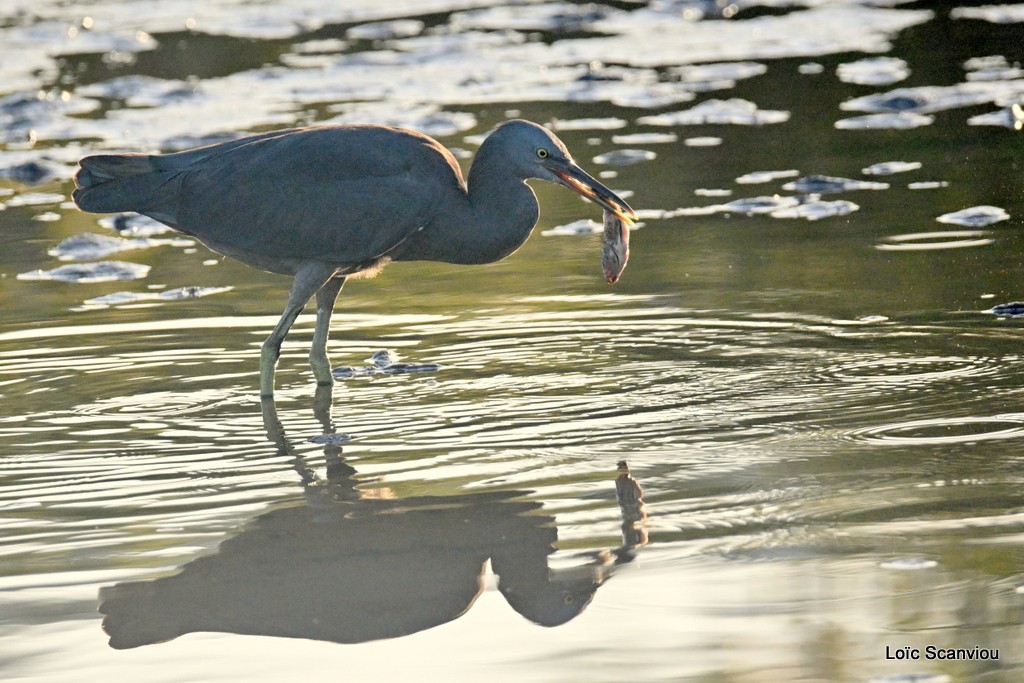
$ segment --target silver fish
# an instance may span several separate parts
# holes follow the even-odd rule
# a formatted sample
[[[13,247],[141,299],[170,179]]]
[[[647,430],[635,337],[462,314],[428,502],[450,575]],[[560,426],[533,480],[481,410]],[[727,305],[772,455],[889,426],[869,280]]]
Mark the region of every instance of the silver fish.
[[[606,280],[610,284],[616,284],[627,264],[629,253],[629,230],[625,222],[612,212],[604,211],[604,237],[602,247],[602,266]]]

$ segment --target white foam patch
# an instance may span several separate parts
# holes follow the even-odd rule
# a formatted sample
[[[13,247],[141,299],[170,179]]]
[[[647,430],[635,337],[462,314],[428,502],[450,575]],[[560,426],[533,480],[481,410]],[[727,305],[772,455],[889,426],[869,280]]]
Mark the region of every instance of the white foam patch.
[[[1024,3],[1014,5],[989,5],[977,7],[955,7],[950,12],[950,17],[954,19],[977,19],[999,24],[1024,22]]]
[[[936,220],[942,223],[959,225],[967,227],[982,227],[1009,219],[1010,215],[1003,209],[995,206],[981,205],[941,215]]]
[[[785,111],[759,109],[755,103],[740,98],[734,98],[726,100],[714,99],[705,101],[689,109],[680,111],[641,117],[636,122],[643,125],[665,126],[719,124],[744,125],[751,126],[786,122],[791,114]]]
[[[183,142],[233,132],[294,125],[319,116],[323,106],[380,103],[393,113],[420,107],[446,108],[508,102],[606,102],[628,107],[661,108],[688,101],[707,89],[729,87],[739,79],[759,76],[767,68],[757,60],[854,52],[875,53],[886,51],[894,34],[932,18],[930,11],[853,6],[812,7],[778,16],[764,16],[732,22],[693,22],[675,8],[660,3],[628,10],[560,3],[531,3],[516,8],[520,29],[572,30],[572,37],[544,42],[500,19],[506,11],[482,0],[407,0],[398,3],[356,2],[325,4],[320,0],[294,0],[288,3],[239,4],[228,0],[150,2],[105,0],[89,6],[92,29],[75,40],[97,41],[88,50],[111,53],[152,49],[152,35],[181,30],[258,39],[289,38],[328,24],[352,23],[347,40],[375,40],[373,52],[348,52],[344,41],[312,56],[300,42],[292,55],[301,59],[203,80],[198,87],[177,81],[117,77],[70,93],[74,101],[32,118],[32,128],[39,140],[99,139],[101,149],[179,149]],[[13,48],[18,59],[0,60],[4,82],[36,83],[39,70],[53,69],[47,41],[40,41],[31,31],[11,27],[0,29],[0,52]],[[768,112],[754,111],[711,112],[701,109],[684,117],[760,124],[787,120],[788,112]],[[65,21],[63,7],[55,0],[43,0],[26,11],[42,26]],[[97,100],[120,100],[123,106],[111,108],[102,119],[76,116],[97,106]],[[448,23],[425,28],[415,17],[454,11]],[[436,128],[444,136],[464,127],[460,120]],[[652,67],[671,67],[668,77]],[[7,64],[30,64],[28,70]]]
[[[867,175],[890,175],[900,173],[908,172],[920,169],[923,165],[919,162],[892,161],[890,162],[879,162],[863,169],[861,172]]]
[[[841,81],[854,84],[879,86],[891,84],[905,79],[911,74],[907,63],[902,59],[890,57],[871,57],[839,65],[837,69],[837,75]]]
[[[838,120],[834,124],[834,128],[842,130],[898,129],[910,129],[930,125],[934,120],[933,116],[901,111],[901,112],[871,114]]]
[[[952,109],[969,107],[988,103],[1009,102],[1024,94],[1024,81],[975,81],[946,86],[925,86],[910,88],[900,88],[889,91],[852,99],[841,103],[840,108],[847,111],[858,111],[870,113],[903,113],[928,114]]]
[[[64,239],[46,253],[63,261],[82,261],[103,258],[124,251],[146,249],[157,246],[172,246],[181,247],[194,246],[195,242],[189,239],[179,238],[158,239],[143,237],[128,239],[90,233],[81,233]]]
[[[101,261],[91,263],[63,265],[49,270],[37,270],[19,274],[16,279],[23,280],[46,280],[79,283],[92,283],[140,279],[147,276],[151,266],[121,261]]]

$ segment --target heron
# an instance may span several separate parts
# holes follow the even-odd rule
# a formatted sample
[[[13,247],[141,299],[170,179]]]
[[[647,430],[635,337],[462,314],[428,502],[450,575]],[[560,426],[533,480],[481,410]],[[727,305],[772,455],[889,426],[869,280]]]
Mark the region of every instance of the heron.
[[[495,262],[510,255],[526,242],[539,217],[538,199],[526,181],[533,178],[560,184],[592,201],[628,225],[638,218],[630,206],[575,163],[566,145],[547,129],[526,120],[510,120],[496,127],[479,146],[466,180],[453,154],[433,138],[411,130],[381,125],[323,125],[274,131],[169,154],[98,154],[80,159],[73,199],[81,210],[96,213],[137,212],[196,239],[215,252],[263,270],[294,277],[284,313],[260,349],[260,395],[267,398],[274,394],[274,375],[283,340],[305,305],[315,296],[316,319],[308,361],[318,385],[334,383],[326,348],[330,322],[337,297],[348,278],[371,277],[391,261],[430,261],[469,265]]]

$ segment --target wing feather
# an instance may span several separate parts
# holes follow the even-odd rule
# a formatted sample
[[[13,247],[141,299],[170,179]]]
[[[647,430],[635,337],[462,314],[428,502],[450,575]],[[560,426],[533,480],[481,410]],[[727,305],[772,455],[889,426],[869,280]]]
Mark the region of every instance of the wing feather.
[[[337,126],[294,130],[237,141],[185,153],[163,157],[165,170],[180,170],[175,217],[178,228],[203,240],[241,250],[284,258],[324,260],[341,263],[358,263],[382,256],[431,221],[448,193],[465,192],[465,183],[453,156],[431,138],[409,131],[377,126]]]

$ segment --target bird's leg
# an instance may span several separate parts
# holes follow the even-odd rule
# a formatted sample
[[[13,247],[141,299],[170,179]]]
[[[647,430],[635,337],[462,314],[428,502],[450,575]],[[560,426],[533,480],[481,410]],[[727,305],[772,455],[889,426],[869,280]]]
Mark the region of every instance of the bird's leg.
[[[288,303],[278,323],[263,344],[261,350],[260,377],[260,392],[263,397],[273,396],[274,390],[274,374],[282,343],[287,333],[308,301],[336,272],[337,268],[323,263],[311,263],[300,268],[297,273],[290,292]]]
[[[319,385],[333,385],[333,379],[330,362],[326,350],[326,345],[328,338],[330,321],[336,300],[345,282],[345,277],[333,277],[324,284],[316,293],[317,317],[310,352],[309,359],[313,373]]]

